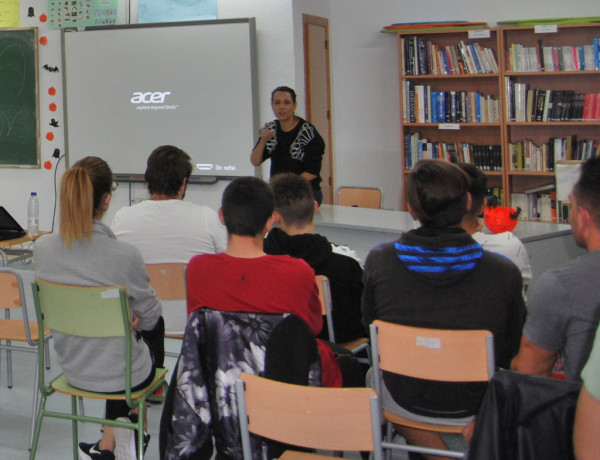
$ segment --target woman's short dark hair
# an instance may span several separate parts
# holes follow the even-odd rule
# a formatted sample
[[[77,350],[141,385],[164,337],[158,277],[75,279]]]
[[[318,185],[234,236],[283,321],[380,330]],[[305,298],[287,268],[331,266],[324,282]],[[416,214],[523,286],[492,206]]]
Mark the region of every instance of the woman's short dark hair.
[[[170,197],[176,197],[182,184],[184,179],[189,179],[192,169],[191,158],[186,152],[172,145],[165,145],[155,148],[148,158],[145,179],[148,185],[148,189],[151,194],[158,194]]]
[[[273,90],[271,94],[271,103],[273,102],[274,96],[276,92],[288,92],[291,96],[293,103],[296,103],[296,95],[295,90],[287,86],[279,86]]]
[[[424,227],[445,228],[459,224],[467,211],[468,191],[470,184],[469,176],[457,165],[441,160],[421,160],[415,166],[412,172],[408,175],[406,189],[407,199],[415,215]]]
[[[222,200],[222,212],[226,227],[229,234],[243,236],[258,236],[264,229],[268,220],[272,217],[274,210],[274,203],[273,194],[268,184],[261,179],[252,176],[235,178],[226,188],[223,193]]]

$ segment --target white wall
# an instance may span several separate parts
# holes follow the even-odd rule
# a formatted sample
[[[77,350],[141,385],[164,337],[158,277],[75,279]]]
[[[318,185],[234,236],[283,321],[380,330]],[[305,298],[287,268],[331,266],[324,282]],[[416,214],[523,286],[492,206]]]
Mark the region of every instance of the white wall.
[[[218,0],[218,15],[220,19],[239,17],[256,17],[257,25],[259,115],[261,122],[274,118],[269,105],[270,90],[281,84],[292,86],[301,94],[304,87],[304,75],[302,51],[302,13],[329,18],[330,25],[330,45],[334,170],[336,186],[347,184],[382,187],[384,194],[384,208],[399,209],[401,164],[399,158],[401,142],[399,128],[397,55],[394,36],[380,33],[382,26],[394,22],[461,19],[487,21],[493,26],[496,21],[517,18],[595,16],[599,14],[597,0],[580,0],[575,4],[561,0],[502,1],[482,0],[476,2],[461,0],[451,2],[438,0],[226,0]],[[30,0],[21,10],[21,26],[40,26],[40,34],[48,37],[48,45],[39,47],[42,168],[38,170],[0,169],[0,202],[25,226],[27,200],[31,191],[37,191],[40,199],[41,229],[51,229],[54,198],[54,167],[57,161],[51,157],[55,147],[64,152],[61,80],[62,74],[40,70],[43,64],[60,66],[60,35],[58,31],[49,31],[38,19],[48,6],[46,0]],[[189,190],[189,199],[218,207],[224,183]],[[129,203],[129,189],[128,184],[121,184],[114,197],[107,219],[120,207]],[[54,130],[55,140],[51,142],[43,137],[49,129],[50,118],[56,118],[62,127]],[[132,198],[144,197],[146,192],[142,184],[134,184]],[[56,102],[60,110],[52,114],[48,111],[49,102]],[[53,97],[46,92],[51,85],[57,88],[58,94]],[[300,96],[298,112],[301,116],[304,112],[304,99]],[[28,6],[33,6],[36,14],[32,19],[27,17]],[[62,176],[64,160],[57,169],[57,181]],[[51,161],[53,167],[50,171],[43,168],[44,161]]]

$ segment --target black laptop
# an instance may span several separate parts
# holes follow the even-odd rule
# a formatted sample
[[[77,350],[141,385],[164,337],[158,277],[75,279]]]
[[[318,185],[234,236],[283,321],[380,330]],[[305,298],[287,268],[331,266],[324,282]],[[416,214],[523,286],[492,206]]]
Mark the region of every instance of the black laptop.
[[[18,238],[26,235],[26,232],[19,224],[9,213],[4,207],[0,206],[0,241],[9,240],[9,239]]]

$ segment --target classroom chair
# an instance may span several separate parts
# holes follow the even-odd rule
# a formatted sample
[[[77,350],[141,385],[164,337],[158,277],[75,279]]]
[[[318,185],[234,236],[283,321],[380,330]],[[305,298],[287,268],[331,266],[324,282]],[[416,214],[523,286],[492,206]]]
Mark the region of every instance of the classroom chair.
[[[382,383],[381,370],[419,379],[452,382],[488,382],[494,373],[495,367],[493,337],[489,331],[481,330],[444,330],[413,327],[376,320],[370,326],[374,387],[377,393],[381,395]],[[413,421],[383,409],[383,420],[387,423],[386,440],[382,444],[388,458],[393,448],[424,454],[439,455],[445,457],[464,458],[464,452],[451,451],[411,445],[392,444],[393,424],[442,433],[462,433],[463,426],[439,425]]]
[[[146,268],[150,277],[150,284],[157,296],[161,300],[178,300],[185,301],[187,297],[186,289],[185,270],[187,264],[181,263],[160,263],[156,264],[146,264]],[[164,338],[168,339],[183,340],[183,334],[172,334],[166,333]],[[165,356],[177,358],[180,353],[165,351]]]
[[[242,373],[236,381],[236,393],[244,460],[252,460],[252,453],[250,433],[276,441],[302,447],[330,451],[372,451],[374,460],[382,460],[381,439],[381,431],[377,394],[370,388],[332,388],[312,387],[283,383],[249,374]],[[309,459],[332,458],[288,450],[279,459]]]
[[[78,459],[78,437],[77,422],[86,422],[138,430],[138,460],[143,458],[144,431],[143,426],[146,401],[159,387],[167,388],[165,377],[167,370],[163,368],[157,369],[152,383],[141,391],[131,392],[131,349],[132,337],[129,302],[126,290],[119,286],[109,286],[87,287],[58,284],[37,279],[32,285],[39,330],[41,334],[45,327],[61,333],[83,337],[124,337],[124,355],[126,362],[126,371],[124,376],[125,392],[120,394],[91,392],[79,389],[70,385],[62,373],[46,384],[44,372],[45,341],[38,341],[38,354],[39,390],[41,394],[41,401],[36,420],[33,440],[29,460],[35,459],[42,421],[46,417],[72,420],[73,459]],[[84,398],[125,400],[131,408],[138,407],[138,421],[129,423],[97,417],[87,416],[77,413],[77,398]],[[54,393],[63,393],[71,396],[71,412],[54,411],[46,409],[46,402]]]
[[[329,278],[324,275],[315,275],[316,282],[319,292],[319,297],[322,307],[322,313],[326,318],[326,323],[329,339],[330,341],[339,345],[351,351],[353,354],[357,354],[363,350],[365,350],[367,354],[367,358],[358,358],[359,361],[371,365],[369,342],[369,339],[365,337],[360,338],[344,343],[339,343],[336,341],[333,323],[332,302]]]
[[[6,350],[7,380],[7,387],[12,389],[12,351],[33,353],[38,354],[38,341],[40,332],[47,346],[51,336],[50,330],[45,327],[41,333],[36,322],[29,322],[22,277],[19,272],[9,268],[0,268],[0,307],[5,310],[5,318],[0,320],[0,350]],[[34,395],[32,403],[32,409],[30,433],[30,446],[33,439],[34,424],[39,398],[37,389],[39,375],[36,363],[33,386]],[[21,309],[21,319],[11,319],[11,310]],[[49,347],[45,347],[45,355],[47,367],[49,369]]]
[[[368,208],[378,209],[381,208],[382,200],[382,192],[379,188],[357,187],[340,187],[337,191],[337,205],[342,206],[346,206]]]

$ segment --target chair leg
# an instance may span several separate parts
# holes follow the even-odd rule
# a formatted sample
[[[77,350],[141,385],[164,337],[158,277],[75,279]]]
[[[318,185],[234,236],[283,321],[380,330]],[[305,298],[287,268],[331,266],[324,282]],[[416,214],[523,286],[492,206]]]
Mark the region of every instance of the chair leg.
[[[84,416],[85,415],[83,399],[82,397],[79,397],[79,411],[80,415]]]
[[[45,365],[47,370],[49,370],[51,367],[50,356],[50,352],[49,341],[46,341],[45,348],[44,346],[45,352]]]
[[[45,406],[47,397],[43,395],[40,402],[38,412],[35,421],[35,427],[34,434],[30,450],[29,460],[34,460],[36,454],[39,438],[43,416],[45,410]]]
[[[138,426],[137,431],[138,437],[137,441],[138,445],[138,460],[143,460],[144,455],[144,451],[143,447],[144,443],[144,431],[145,409],[146,404],[143,400],[142,403],[138,405]]]
[[[393,438],[393,434],[394,428],[392,424],[388,422],[384,422],[386,425],[386,431],[385,440],[388,442],[392,442]],[[385,453],[385,460],[391,460],[392,451],[391,449],[387,449]]]
[[[72,424],[72,429],[73,451],[73,459],[78,460],[78,432],[77,421],[73,419]],[[71,396],[71,410],[73,415],[77,414],[77,396]]]
[[[33,441],[34,437],[35,425],[36,416],[38,411],[39,405],[39,398],[40,394],[38,386],[39,376],[38,367],[36,366],[34,377],[34,388],[33,386],[34,394],[32,408],[31,424],[30,433],[29,447],[31,448]]]
[[[12,354],[11,350],[6,350],[7,364],[7,379],[8,385],[7,383],[8,388],[12,388],[13,387],[12,374]],[[11,341],[6,341],[6,343],[9,347],[11,345]]]

